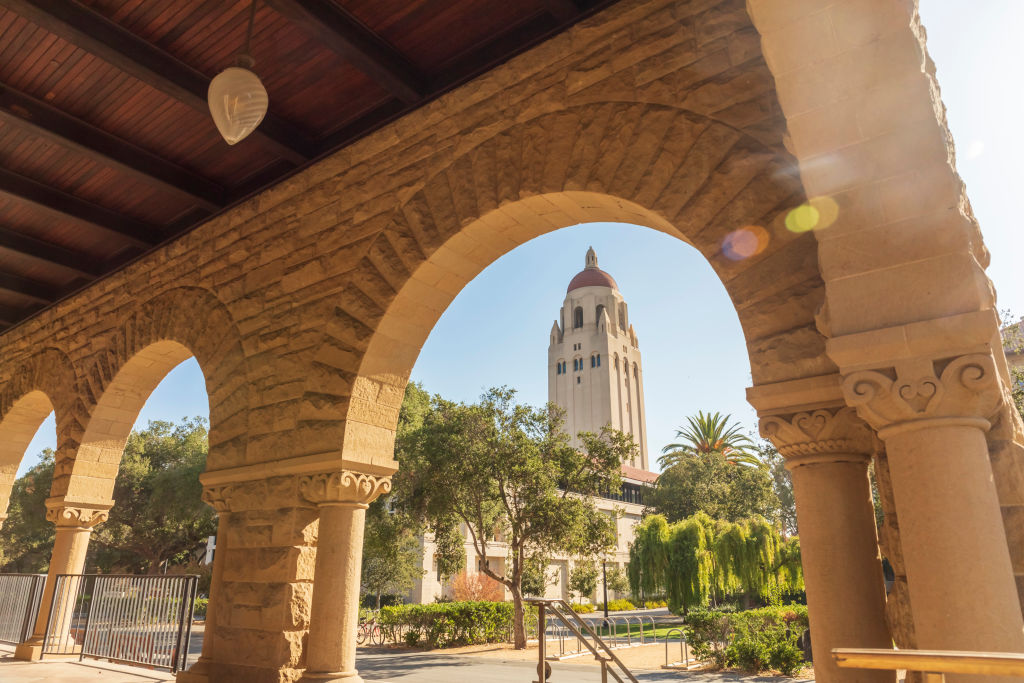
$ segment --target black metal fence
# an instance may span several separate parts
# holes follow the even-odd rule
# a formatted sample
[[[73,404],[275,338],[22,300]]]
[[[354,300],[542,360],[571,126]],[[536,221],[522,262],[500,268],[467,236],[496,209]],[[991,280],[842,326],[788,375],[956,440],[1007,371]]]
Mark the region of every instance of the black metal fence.
[[[82,575],[58,575],[48,619],[43,655],[80,655],[167,669],[174,672],[185,668],[191,630],[192,616],[198,576]]]
[[[30,637],[36,618],[46,579],[46,574],[0,574],[0,641],[17,644],[25,641]]]

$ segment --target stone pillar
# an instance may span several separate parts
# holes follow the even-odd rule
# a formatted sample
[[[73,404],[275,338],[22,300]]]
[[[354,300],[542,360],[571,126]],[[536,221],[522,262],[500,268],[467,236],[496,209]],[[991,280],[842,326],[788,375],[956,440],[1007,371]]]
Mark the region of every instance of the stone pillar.
[[[73,504],[61,498],[52,498],[46,501],[47,510],[46,519],[56,524],[56,534],[45,586],[32,635],[29,639],[16,647],[15,658],[22,660],[37,660],[41,657],[47,624],[54,598],[56,577],[61,574],[81,574],[84,567],[90,534],[93,527],[106,520],[113,502],[100,505]],[[53,610],[56,624],[65,624],[69,621],[68,616],[73,607],[74,593],[65,596]]]
[[[176,677],[177,683],[208,683],[211,679],[211,674],[215,664],[213,654],[217,628],[217,615],[223,608],[218,606],[218,599],[223,595],[225,559],[228,548],[228,529],[231,523],[228,497],[231,491],[231,486],[205,487],[201,498],[217,511],[218,517],[216,544],[210,590],[210,595],[204,627],[204,636],[201,654],[197,661],[187,670],[178,673]]]
[[[792,475],[797,510],[803,570],[809,611],[816,680],[828,683],[885,683],[895,681],[894,671],[843,669],[836,667],[831,656],[832,647],[891,648],[892,641],[885,614],[885,591],[867,468],[872,453],[871,432],[850,407],[761,418],[761,433],[776,445]]]
[[[320,515],[308,642],[306,648],[306,670],[301,681],[362,681],[355,667],[363,531],[366,507],[378,496],[389,491],[391,486],[390,477],[372,475],[349,471],[343,471],[303,476],[299,481],[300,494],[319,508]]]
[[[985,436],[1004,398],[992,356],[978,353],[939,361],[926,358],[910,358],[882,371],[864,370],[846,375],[842,387],[847,403],[877,430],[886,447],[918,648],[922,649],[1024,652],[1024,628]]]

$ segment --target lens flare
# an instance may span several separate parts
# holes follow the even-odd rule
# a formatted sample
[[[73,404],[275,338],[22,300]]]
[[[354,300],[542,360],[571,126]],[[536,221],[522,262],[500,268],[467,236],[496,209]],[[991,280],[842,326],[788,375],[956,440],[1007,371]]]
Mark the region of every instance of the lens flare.
[[[820,217],[819,211],[809,204],[802,204],[789,211],[785,220],[786,226],[791,232],[800,233],[814,229],[817,225]]]
[[[819,230],[829,227],[837,220],[839,213],[839,206],[831,197],[820,196],[811,198],[805,203],[798,206],[788,212],[785,218],[785,225],[791,232],[800,233],[812,230]]]
[[[748,225],[731,232],[723,239],[722,250],[724,256],[731,260],[737,261],[752,257],[764,251],[770,240],[770,235],[763,227],[755,225]]]

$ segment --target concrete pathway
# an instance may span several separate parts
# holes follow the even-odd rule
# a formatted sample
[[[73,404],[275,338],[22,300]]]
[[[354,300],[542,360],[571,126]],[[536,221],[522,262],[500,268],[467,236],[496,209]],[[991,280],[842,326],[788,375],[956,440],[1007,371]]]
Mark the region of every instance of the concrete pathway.
[[[532,661],[519,661],[465,654],[447,654],[438,652],[388,651],[360,648],[358,666],[361,676],[368,681],[400,681],[404,683],[449,683],[468,680],[474,683],[506,683],[512,681],[536,681],[536,663]],[[80,683],[85,680],[100,683],[147,683],[157,681],[174,681],[168,673],[105,663],[87,659],[83,662],[69,661],[18,662],[12,659],[13,648],[0,646],[0,681],[7,683]],[[692,673],[647,670],[634,672],[641,683],[792,683],[792,679],[746,676],[734,674]],[[551,683],[599,683],[601,671],[594,665],[552,661]],[[807,678],[798,683],[809,683]]]

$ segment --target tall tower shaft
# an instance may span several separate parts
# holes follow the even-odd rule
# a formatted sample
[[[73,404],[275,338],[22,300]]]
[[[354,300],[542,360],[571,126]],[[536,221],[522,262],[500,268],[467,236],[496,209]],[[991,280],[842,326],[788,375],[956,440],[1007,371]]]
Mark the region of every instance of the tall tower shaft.
[[[585,268],[571,280],[560,313],[551,330],[548,356],[549,400],[563,408],[566,414],[566,430],[572,437],[572,443],[579,445],[577,434],[583,431],[598,433],[603,426],[610,426],[632,435],[638,447],[638,457],[629,465],[648,470],[648,450],[642,364],[636,333],[628,318],[628,307],[613,278],[599,267],[594,249],[587,250]]]

